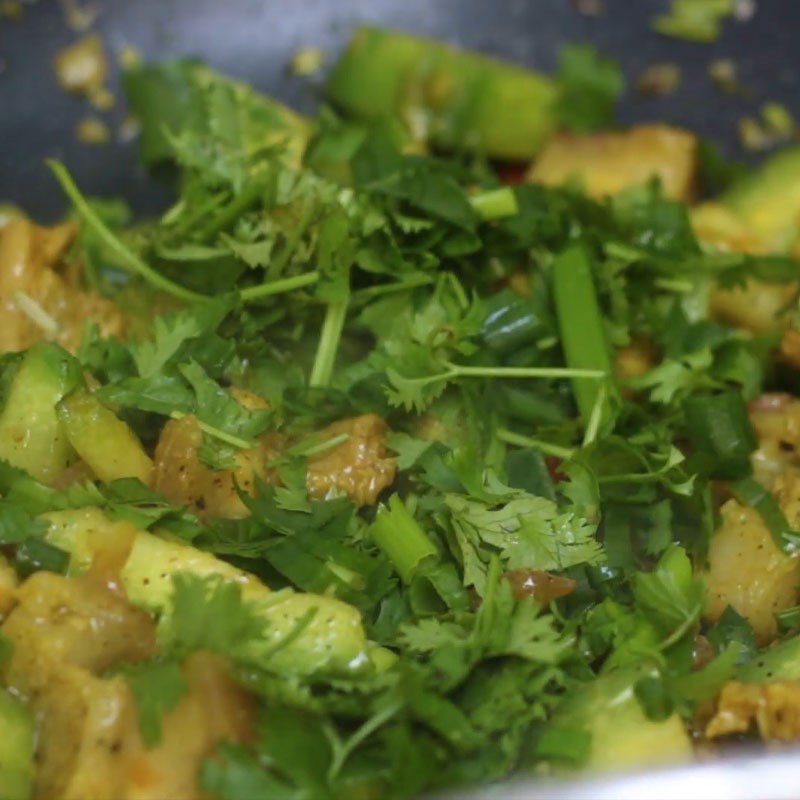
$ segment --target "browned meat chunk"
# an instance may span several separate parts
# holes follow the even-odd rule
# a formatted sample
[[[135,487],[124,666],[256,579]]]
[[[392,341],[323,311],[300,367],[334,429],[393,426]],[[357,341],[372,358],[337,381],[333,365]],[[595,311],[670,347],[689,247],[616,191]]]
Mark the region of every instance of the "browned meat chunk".
[[[196,417],[189,415],[181,419],[168,422],[161,433],[155,452],[155,469],[154,488],[174,504],[186,506],[200,517],[243,518],[250,513],[237,493],[236,484],[245,492],[253,493],[257,478],[268,481],[275,480],[266,467],[267,462],[277,455],[273,437],[264,436],[255,447],[237,452],[236,457],[237,466],[235,470],[212,470],[202,464],[198,454],[204,438]]]
[[[309,458],[307,473],[307,485],[309,497],[322,498],[333,492],[344,494],[358,505],[374,504],[379,494],[393,482],[396,471],[395,459],[386,457],[386,442],[388,427],[385,421],[377,415],[369,414],[338,421],[328,426],[319,435],[322,442],[345,433],[348,437],[345,441]]]

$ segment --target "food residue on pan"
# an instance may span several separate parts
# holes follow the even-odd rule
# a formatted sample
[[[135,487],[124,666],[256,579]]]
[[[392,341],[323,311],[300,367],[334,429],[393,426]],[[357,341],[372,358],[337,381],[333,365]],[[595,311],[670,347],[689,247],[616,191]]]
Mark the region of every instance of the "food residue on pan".
[[[108,74],[108,61],[103,42],[98,34],[90,34],[59,51],[54,62],[56,76],[59,83],[66,91],[84,96],[96,107],[101,110],[109,110],[114,104],[113,95],[106,85]]]
[[[89,4],[83,5],[77,0],[59,0],[61,8],[68,26],[75,32],[82,33],[87,31],[93,26],[97,19],[100,9],[98,5],[94,4]]]
[[[18,0],[3,0],[0,3],[0,18],[16,21],[22,20],[24,11],[22,3]]]
[[[790,111],[783,105],[773,100],[764,104],[760,110],[760,117],[748,116],[741,118],[739,122],[739,136],[741,144],[746,150],[753,151],[767,150],[789,142],[797,136],[797,123]]]
[[[321,48],[312,46],[304,46],[295,51],[291,59],[289,67],[291,73],[297,76],[304,77],[313,75],[317,73],[322,69],[325,59],[324,52]]]
[[[682,78],[682,71],[679,65],[673,62],[659,62],[649,66],[638,76],[636,83],[636,89],[642,96],[655,97],[668,96],[679,89]]]
[[[95,145],[107,144],[111,139],[111,132],[108,124],[101,119],[95,116],[87,116],[80,120],[76,128],[76,137],[78,141],[84,144]]]

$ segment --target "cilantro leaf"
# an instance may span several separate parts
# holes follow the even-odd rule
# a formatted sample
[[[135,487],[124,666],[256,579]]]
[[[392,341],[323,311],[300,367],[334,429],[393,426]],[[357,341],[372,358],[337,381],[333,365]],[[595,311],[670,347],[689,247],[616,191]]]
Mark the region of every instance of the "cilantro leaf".
[[[559,118],[564,127],[577,131],[589,131],[608,127],[613,120],[613,108],[625,86],[623,74],[618,64],[613,60],[599,57],[595,49],[588,45],[570,45],[562,49],[559,58],[558,80],[561,86],[561,95],[559,105]]]
[[[179,366],[179,371],[192,387],[195,394],[195,412],[200,420],[217,429],[233,436],[248,440],[265,431],[272,421],[272,414],[269,409],[247,409],[236,400],[231,394],[210,378],[203,368],[194,360]]]
[[[117,674],[125,676],[131,688],[136,704],[142,740],[149,749],[161,742],[163,714],[175,707],[188,689],[188,684],[179,664],[173,661],[156,660],[127,665],[117,670]]]
[[[227,655],[234,653],[251,641],[263,638],[266,622],[249,603],[243,599],[239,585],[215,575],[202,576],[180,572],[173,575],[173,590],[170,615],[162,619],[159,628],[159,639],[168,654],[183,655],[199,650],[209,650]]]
[[[150,379],[162,373],[167,365],[174,359],[186,342],[216,329],[224,318],[232,309],[234,305],[232,298],[223,297],[186,309],[174,314],[155,317],[153,322],[152,339],[136,342],[131,346],[131,351],[139,376],[144,379]]]
[[[693,575],[692,566],[685,552],[679,546],[672,546],[661,558],[655,570],[649,573],[637,572],[633,578],[632,585],[634,597],[638,606],[649,619],[669,634],[669,641],[673,641],[688,630],[691,625],[698,619],[705,606],[705,586],[701,578]]]
[[[465,584],[475,586],[479,593],[483,593],[486,567],[479,554],[487,548],[500,554],[506,569],[563,570],[576,564],[601,562],[604,557],[601,546],[595,537],[596,527],[570,509],[559,509],[556,503],[546,498],[520,493],[502,504],[482,502],[454,494],[446,495],[445,501],[450,513],[450,521],[460,549],[460,555],[465,561]]]

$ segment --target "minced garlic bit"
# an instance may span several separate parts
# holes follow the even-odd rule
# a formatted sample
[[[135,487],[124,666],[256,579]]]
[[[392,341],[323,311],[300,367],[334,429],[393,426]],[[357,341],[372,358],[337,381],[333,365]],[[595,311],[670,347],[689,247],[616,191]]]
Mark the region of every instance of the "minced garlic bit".
[[[760,119],[749,117],[742,118],[739,123],[739,134],[741,143],[745,149],[754,151],[765,150],[786,143],[797,134],[797,123],[789,110],[784,106],[775,102],[768,102],[762,106]]]
[[[757,10],[757,4],[756,0],[736,0],[733,9],[733,17],[738,22],[747,22],[754,16]]]
[[[796,130],[796,122],[790,111],[784,106],[776,102],[772,101],[764,104],[761,110],[761,115],[768,130],[778,135],[788,138],[792,136]]]
[[[120,66],[125,70],[129,70],[134,68],[141,64],[142,60],[141,54],[137,48],[129,44],[122,47],[117,54],[117,60]]]
[[[93,26],[99,13],[99,6],[92,4],[82,5],[76,0],[59,0],[62,10],[68,26],[74,31],[79,32],[85,32]]]
[[[108,72],[108,62],[102,41],[97,34],[87,36],[64,48],[57,54],[54,64],[56,76],[62,88],[70,92],[84,95],[97,107],[102,110],[107,110],[113,106],[113,96],[105,85]]]
[[[312,75],[320,71],[324,63],[325,56],[323,50],[318,47],[308,46],[299,48],[292,57],[290,64],[290,69],[291,73],[297,76],[307,76]]]
[[[33,322],[49,336],[55,336],[60,332],[61,328],[60,324],[35,300],[26,293],[22,291],[16,291],[12,296],[14,304]]]
[[[738,80],[738,72],[737,67],[734,61],[730,59],[717,59],[708,63],[707,73],[716,88],[727,94],[737,94],[741,92],[742,88]]]
[[[120,124],[117,130],[116,137],[118,142],[125,144],[135,140],[139,135],[141,129],[141,125],[138,119],[132,116],[126,116]]]
[[[111,133],[107,124],[98,118],[89,116],[83,119],[79,122],[76,130],[76,137],[80,143],[91,145],[96,145],[107,144],[111,139]]]
[[[0,3],[0,18],[2,18],[14,21],[20,21],[23,16],[23,8],[22,3],[18,0],[2,0]]]
[[[589,17],[600,17],[605,15],[608,9],[605,0],[572,0],[572,5],[579,14]]]
[[[0,204],[0,230],[12,220],[20,218],[24,219],[26,216],[22,210],[13,204],[3,203],[5,204]]]
[[[646,96],[657,97],[669,95],[673,93],[679,88],[682,77],[681,68],[674,62],[662,62],[650,65],[640,74],[636,82],[636,88],[639,93]]]

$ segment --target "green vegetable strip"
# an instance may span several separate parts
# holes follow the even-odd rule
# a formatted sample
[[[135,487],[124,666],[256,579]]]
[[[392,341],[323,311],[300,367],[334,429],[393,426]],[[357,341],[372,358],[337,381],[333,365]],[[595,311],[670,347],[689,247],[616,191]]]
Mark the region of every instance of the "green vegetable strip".
[[[332,377],[335,361],[344,324],[346,319],[348,302],[335,302],[328,305],[309,382],[311,387],[323,387],[328,385]]]
[[[310,271],[299,275],[268,282],[241,290],[239,294],[244,302],[249,302],[270,296],[285,293],[297,289],[312,285],[318,282],[320,276],[317,271]]]
[[[371,28],[357,30],[332,72],[326,91],[334,104],[358,117],[372,119],[397,117],[406,124],[415,138],[428,139],[438,146],[448,149],[480,151],[492,157],[526,160],[532,158],[557,124],[558,89],[553,81],[534,72],[475,53],[460,51],[435,41],[398,32]]]
[[[531,448],[539,450],[546,455],[551,455],[566,460],[572,458],[575,452],[574,449],[564,447],[541,440],[516,433],[507,429],[502,428],[496,431],[496,436],[499,440],[511,445],[527,448]]]
[[[469,201],[473,208],[483,220],[489,221],[512,216],[518,213],[519,209],[515,195],[512,189],[506,187],[488,191],[470,197]]]
[[[393,564],[404,583],[409,584],[421,567],[428,565],[438,559],[438,551],[407,509],[398,495],[393,493],[388,502],[388,506],[381,507],[370,529],[370,534],[374,542]]]
[[[156,288],[185,301],[192,302],[207,300],[206,296],[195,292],[173,282],[154,270],[120,241],[118,237],[105,225],[88,204],[64,165],[53,160],[45,162],[53,172],[63,189],[86,224],[92,227],[105,244],[119,256],[130,272],[141,277]]]
[[[770,531],[777,546],[792,556],[800,549],[800,533],[793,531],[778,503],[771,493],[757,481],[751,478],[745,478],[730,484],[730,489],[738,501],[755,509],[760,515]]]
[[[198,419],[196,424],[204,433],[239,449],[246,449],[254,446],[255,442],[241,438],[214,427]],[[173,411],[170,415],[171,419],[179,420],[185,417],[185,413],[177,411]]]
[[[593,368],[527,367],[473,367],[472,366],[449,363],[445,364],[451,369],[446,375],[454,378],[458,377],[537,378],[569,378],[593,381],[606,377],[608,371]]]
[[[779,633],[785,634],[800,628],[800,606],[796,605],[776,612],[774,614],[778,627]]]
[[[565,361],[570,369],[599,371],[610,380],[612,373],[612,365],[593,279],[590,257],[585,248],[575,245],[562,252],[553,262],[552,275],[554,298]],[[578,377],[572,377],[573,390],[580,415],[586,426],[590,422],[601,388],[600,382]],[[602,410],[599,418],[601,427],[611,417],[611,390],[602,402]]]
[[[700,472],[715,478],[733,480],[748,477],[751,471],[750,455],[756,449],[758,442],[743,398],[739,391],[728,391],[716,394],[706,393],[693,395],[684,401],[683,408],[688,436],[693,450],[689,465]]]
[[[170,280],[153,269],[121,242],[119,238],[107,227],[91,208],[80,191],[66,168],[59,162],[48,159],[47,163],[76,209],[86,224],[93,228],[106,245],[118,255],[131,273],[139,276],[156,288],[187,302],[209,301],[210,297],[193,291]],[[300,275],[276,280],[242,290],[239,295],[245,303],[270,296],[284,293],[316,283],[319,279],[319,273],[314,270]]]

